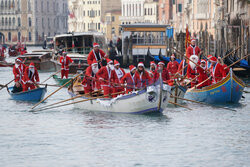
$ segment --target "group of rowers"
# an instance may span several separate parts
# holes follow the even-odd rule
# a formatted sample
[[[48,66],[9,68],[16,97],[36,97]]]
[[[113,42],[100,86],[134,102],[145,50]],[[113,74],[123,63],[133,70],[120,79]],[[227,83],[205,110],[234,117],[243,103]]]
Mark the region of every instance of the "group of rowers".
[[[229,70],[220,57],[218,59],[211,55],[207,56],[207,60],[201,59],[200,61],[198,55],[196,55],[196,48],[192,46],[194,54],[186,57],[186,59],[182,60],[180,64],[176,61],[176,57],[173,53],[170,58],[170,62],[166,65],[164,61],[157,62],[150,62],[150,71],[146,70],[143,62],[138,62],[137,67],[131,64],[129,67],[129,72],[127,73],[120,67],[120,63],[116,60],[109,59],[105,52],[100,49],[98,43],[93,43],[93,50],[88,54],[87,61],[89,65],[85,71],[84,77],[81,83],[84,88],[84,93],[89,94],[97,90],[103,90],[104,96],[106,96],[125,91],[127,94],[135,90],[141,89],[156,82],[159,78],[161,72],[162,79],[165,84],[174,85],[177,81],[181,85],[188,85],[186,79],[190,82],[192,87],[199,89],[206,86],[216,83],[225,77],[229,71]],[[15,76],[15,85],[16,89],[21,89],[25,91],[29,89],[34,89],[39,83],[39,76],[37,70],[32,62],[27,68],[24,64],[22,59],[18,58],[17,57],[15,65],[13,68],[13,72]],[[66,52],[63,52],[60,59],[61,67],[61,78],[68,78],[69,66],[73,61],[68,57]]]

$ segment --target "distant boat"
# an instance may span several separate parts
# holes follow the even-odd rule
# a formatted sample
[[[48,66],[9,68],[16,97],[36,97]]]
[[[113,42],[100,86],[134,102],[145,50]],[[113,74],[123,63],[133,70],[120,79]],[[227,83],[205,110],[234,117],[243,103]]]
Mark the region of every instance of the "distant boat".
[[[63,85],[72,79],[73,77],[70,75],[68,79],[63,78],[65,79],[60,79],[62,78],[57,75],[53,75],[53,79],[55,80],[58,85],[62,86]],[[72,83],[70,83],[65,86],[66,87],[67,87]]]
[[[33,90],[29,90],[25,92],[12,93],[13,87],[8,87],[8,91],[10,95],[13,100],[28,101],[32,101],[34,102],[39,101],[43,99],[45,94],[47,91],[47,87],[34,89]]]
[[[205,87],[201,89],[188,89],[185,95],[185,98],[192,100],[208,103],[213,104],[238,103],[242,96],[243,91],[245,86],[244,82],[237,77],[233,72],[232,69],[231,69],[228,75],[223,79],[215,84]]]

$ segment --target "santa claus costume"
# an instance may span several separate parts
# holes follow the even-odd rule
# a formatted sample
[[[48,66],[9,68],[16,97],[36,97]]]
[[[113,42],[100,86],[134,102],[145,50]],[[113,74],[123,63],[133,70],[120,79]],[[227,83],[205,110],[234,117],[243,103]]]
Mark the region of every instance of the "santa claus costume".
[[[203,81],[207,80],[207,81],[197,87],[199,89],[203,87],[207,86],[211,84],[211,81],[206,79],[208,78],[208,76],[206,64],[206,62],[203,58],[201,61],[201,65],[199,66],[197,66],[197,71],[199,76],[198,79],[198,84],[202,83]]]
[[[107,66],[103,66],[96,74],[96,75],[98,79],[101,83],[101,88],[103,89],[105,98],[110,98],[106,95],[109,95],[113,93],[115,93],[114,84],[119,84],[119,81],[115,72],[114,68],[113,61],[109,59],[107,59]],[[113,97],[115,97],[114,95]]]
[[[155,83],[159,78],[159,74],[157,70],[157,66],[155,62],[153,61],[151,61],[150,64],[150,69],[149,73],[153,83]]]
[[[186,55],[189,59],[191,56],[191,55],[195,55],[199,56],[199,55],[201,51],[199,47],[194,44],[194,45],[191,44],[195,42],[195,39],[193,39],[192,38],[191,43],[187,49],[186,51]]]
[[[187,79],[188,77],[191,81],[192,79],[191,83],[191,87],[195,86],[198,82],[198,81],[199,80],[195,79],[198,74],[197,68],[196,65],[197,64],[199,60],[198,56],[194,55],[193,55],[189,58],[193,61],[189,61],[189,64],[187,70]]]
[[[136,67],[134,65],[130,65],[129,68],[130,72],[125,74],[123,78],[122,78],[120,82],[122,84],[126,84],[124,83],[128,84],[126,86],[126,92],[128,95],[128,93],[133,91],[136,87],[136,86],[139,82],[139,78],[137,78],[135,77]]]
[[[173,80],[170,79],[169,73],[167,69],[165,67],[165,63],[162,61],[158,63],[158,69],[161,70],[162,70],[162,79],[165,84],[168,84],[172,86],[173,84]]]
[[[126,73],[125,73],[124,69],[120,68],[120,63],[116,60],[114,60],[114,66],[115,68],[114,69],[116,74],[120,84],[121,79],[125,76]],[[119,86],[115,86],[115,90],[116,94],[117,92],[121,92],[124,91],[124,87],[122,87],[118,85]]]
[[[208,55],[207,57],[206,66],[208,70],[211,66],[211,62],[210,59],[214,56],[210,55]]]
[[[182,76],[185,76],[187,72],[187,67],[185,66],[189,64],[188,63],[186,59],[182,60],[178,67],[179,74]]]
[[[87,62],[90,66],[92,64],[93,60],[96,60],[98,63],[99,69],[100,69],[102,65],[101,66],[101,61],[103,58],[107,58],[107,57],[104,51],[98,48],[101,46],[97,43],[94,43],[93,46],[94,49],[90,52],[87,58]]]
[[[13,67],[13,72],[15,80],[15,82],[19,82],[20,84],[24,84],[24,74],[26,66],[23,64],[23,60],[21,58],[17,58],[16,61],[15,65]]]
[[[212,84],[214,84],[221,80],[223,77],[223,69],[221,64],[219,63],[217,63],[217,58],[215,57],[213,57],[210,59],[211,63],[210,72],[212,76]]]
[[[173,55],[175,54],[171,55],[171,60],[167,65],[167,69],[171,78],[173,78],[177,72],[178,70],[179,64],[175,59],[175,55]]]
[[[69,57],[68,57],[66,52],[63,52],[62,55],[64,55],[60,57],[61,69],[61,78],[63,79],[65,75],[66,80],[68,77],[69,71],[69,67],[70,63],[73,63],[73,60]]]
[[[138,88],[142,88],[147,86],[151,84],[152,84],[152,80],[149,74],[145,69],[145,67],[143,63],[144,62],[139,62],[138,64],[138,68],[135,74],[135,77],[139,79],[139,81],[137,85]]]
[[[32,90],[36,88],[35,84],[39,84],[40,81],[38,72],[33,62],[32,61],[28,67],[26,67],[24,75],[24,79],[25,83],[23,86],[23,91],[25,91]]]
[[[97,89],[100,89],[100,85],[99,82],[96,77],[96,73],[98,72],[98,63],[94,60],[91,66],[87,67],[85,74],[85,77],[83,78],[82,85],[83,85],[85,94],[90,93]]]

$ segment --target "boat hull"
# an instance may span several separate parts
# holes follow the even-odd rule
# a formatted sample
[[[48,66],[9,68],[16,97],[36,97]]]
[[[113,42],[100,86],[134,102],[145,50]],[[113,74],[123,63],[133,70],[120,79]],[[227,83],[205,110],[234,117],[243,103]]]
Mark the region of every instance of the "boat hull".
[[[27,92],[11,93],[11,92],[13,88],[14,87],[9,87],[8,90],[9,88],[9,93],[11,97],[11,99],[15,100],[24,101],[30,101],[35,102],[39,101],[43,99],[46,92],[47,92],[47,88],[46,87],[44,88],[38,88],[33,90],[25,91]]]
[[[65,79],[61,79],[58,75],[53,75],[53,79],[55,80],[57,84],[61,86],[65,84],[67,82],[71,80],[72,78]],[[68,87],[71,83],[69,83],[64,87]]]
[[[227,77],[215,84],[201,89],[197,89],[191,90],[192,89],[187,90],[186,95],[185,93],[185,98],[192,100],[208,103],[212,104],[237,103],[238,103],[242,96],[242,95],[245,85],[242,81],[233,74],[232,69],[227,76]]]

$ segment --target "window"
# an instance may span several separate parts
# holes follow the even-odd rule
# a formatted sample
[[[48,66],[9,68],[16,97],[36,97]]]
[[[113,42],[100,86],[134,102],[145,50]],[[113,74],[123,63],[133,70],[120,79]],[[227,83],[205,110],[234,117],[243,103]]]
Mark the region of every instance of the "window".
[[[114,22],[115,21],[115,17],[113,15],[112,17],[112,22]]]
[[[9,19],[5,18],[5,25],[8,26],[8,20]]]
[[[145,9],[144,15],[147,15],[147,9]]]
[[[182,12],[182,4],[178,4],[178,12]]]
[[[1,9],[5,8],[4,7],[4,3],[3,0],[1,0]]]
[[[21,41],[21,32],[18,32],[18,41]]]
[[[32,41],[32,36],[30,31],[29,34],[29,41]]]
[[[19,16],[18,18],[18,27],[22,26],[21,25],[21,20]]]
[[[8,32],[8,41],[11,41],[11,32]]]
[[[15,18],[13,16],[12,23],[14,27],[15,25]]]
[[[11,22],[11,18],[9,18],[9,26],[11,26],[12,20]]]
[[[4,27],[4,18],[2,18],[2,24]]]
[[[30,17],[29,18],[29,27],[33,26],[32,25],[32,21]]]
[[[41,12],[43,12],[43,1],[41,1]]]
[[[98,23],[98,30],[100,30],[100,23]]]
[[[173,0],[173,5],[175,5],[175,0]]]

